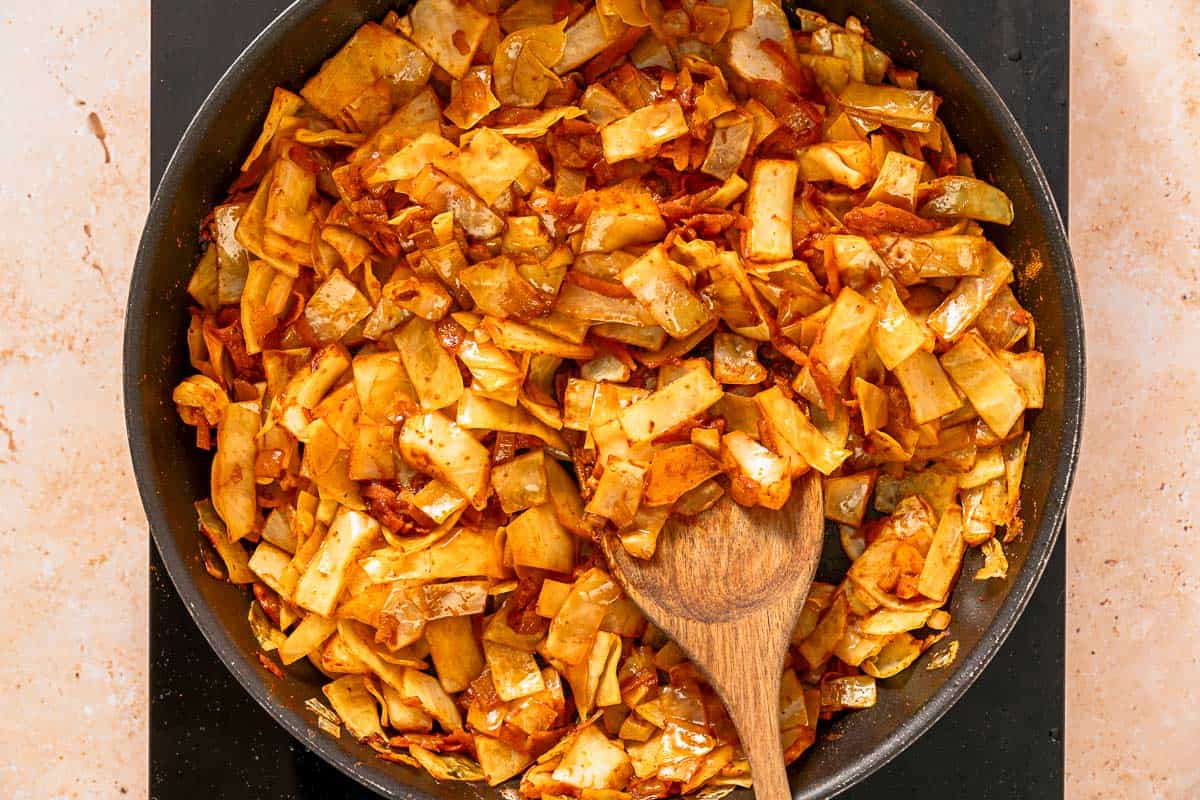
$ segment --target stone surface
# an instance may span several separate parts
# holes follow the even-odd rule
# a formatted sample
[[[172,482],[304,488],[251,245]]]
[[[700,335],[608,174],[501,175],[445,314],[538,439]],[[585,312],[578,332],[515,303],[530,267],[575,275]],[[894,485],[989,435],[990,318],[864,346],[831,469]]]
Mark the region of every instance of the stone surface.
[[[6,155],[0,187],[0,493],[0,684],[0,797],[16,799],[146,797],[146,643],[147,537],[126,454],[120,395],[120,338],[126,284],[148,197],[149,11],[143,0],[75,3],[21,0],[0,11],[0,88],[7,106],[0,118],[0,148]],[[1200,526],[1190,484],[1200,459],[1200,225],[1193,211],[1200,190],[1195,143],[1200,137],[1200,42],[1187,33],[1200,28],[1200,6],[1190,0],[1073,0],[1071,225],[1089,338],[1089,389],[1084,451],[1070,515],[1067,698],[1067,796],[1073,798],[1190,798],[1200,796],[1200,637],[1200,560],[1193,555]]]
[[[127,454],[120,392],[121,336],[127,284],[141,223],[147,210],[149,111],[149,12],[142,0],[76,3],[65,0],[19,1],[0,8],[0,150],[4,153],[0,183],[0,427],[0,693],[0,796],[8,800],[143,797],[147,794],[147,536]]]
[[[1200,224],[1196,212],[1200,191],[1196,145],[1200,127],[1200,5],[1192,0],[1075,0],[1072,11],[1071,232],[1084,303],[1089,380],[1083,454],[1068,521],[1067,786],[1071,798],[1194,798],[1200,796],[1200,636],[1200,558],[1196,557],[1200,520],[1194,483],[1200,475]]]

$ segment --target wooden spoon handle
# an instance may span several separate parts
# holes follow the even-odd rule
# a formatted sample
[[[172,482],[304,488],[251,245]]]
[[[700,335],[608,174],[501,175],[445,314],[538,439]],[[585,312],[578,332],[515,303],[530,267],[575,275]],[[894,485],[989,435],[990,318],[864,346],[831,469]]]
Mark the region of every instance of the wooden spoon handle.
[[[792,795],[787,776],[779,724],[779,700],[782,670],[787,646],[787,638],[781,638],[780,632],[790,630],[785,621],[777,618],[779,609],[771,609],[777,613],[769,613],[735,623],[712,626],[700,664],[704,664],[711,684],[723,701],[738,731],[742,746],[749,760],[757,800],[790,800]]]
[[[782,749],[779,721],[780,670],[764,670],[753,679],[735,684],[734,694],[727,699],[728,710],[739,733],[740,740],[749,760],[756,800],[790,800],[791,796]],[[760,657],[759,666],[765,666]]]

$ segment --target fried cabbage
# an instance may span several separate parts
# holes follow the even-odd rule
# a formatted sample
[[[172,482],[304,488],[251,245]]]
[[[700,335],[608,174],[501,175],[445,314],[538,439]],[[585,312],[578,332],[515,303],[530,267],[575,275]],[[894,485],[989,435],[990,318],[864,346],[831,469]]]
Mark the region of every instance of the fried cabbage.
[[[425,769],[438,780],[503,782],[526,798],[597,800],[682,796],[715,800],[753,780],[726,711],[682,649],[649,624],[603,564],[601,539],[651,560],[661,536],[685,535],[687,520],[724,501],[778,510],[805,472],[821,476],[825,517],[849,568],[813,585],[794,630],[778,703],[785,760],[800,758],[836,715],[875,704],[879,680],[901,676],[956,624],[946,609],[966,564],[975,580],[1005,579],[1022,524],[1021,493],[1033,417],[1045,403],[1046,365],[1014,265],[988,237],[991,227],[1013,222],[1013,203],[959,152],[939,114],[941,99],[875,47],[865,26],[764,0],[505,0],[501,3],[424,0],[362,27],[296,93],[277,88],[237,180],[206,221],[188,289],[187,354],[192,367],[169,398],[200,448],[213,451],[210,499],[197,503],[200,557],[210,575],[250,589],[249,624],[256,641],[289,671],[306,658],[328,678],[322,696],[307,703],[321,729],[365,742],[380,758]],[[927,662],[934,669],[954,661],[956,643]]]

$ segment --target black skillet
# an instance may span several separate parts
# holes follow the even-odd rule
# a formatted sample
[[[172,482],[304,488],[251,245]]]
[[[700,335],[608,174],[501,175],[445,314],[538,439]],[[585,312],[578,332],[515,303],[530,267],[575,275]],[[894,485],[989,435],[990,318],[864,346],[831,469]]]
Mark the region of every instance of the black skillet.
[[[344,737],[336,740],[317,732],[303,701],[320,693],[317,672],[294,669],[283,682],[266,676],[256,658],[257,645],[247,626],[245,592],[210,579],[198,559],[193,501],[208,494],[208,458],[194,449],[192,432],[179,421],[169,397],[173,386],[190,372],[184,344],[188,302],[184,288],[199,252],[197,234],[202,217],[221,197],[258,132],[274,85],[296,88],[366,20],[378,18],[395,4],[379,0],[299,0],[279,17],[237,59],[201,107],[174,153],[153,201],[134,271],[129,295],[124,362],[126,418],[134,466],[153,537],[173,583],[210,645],[247,691],[290,733],[347,775],[387,796],[445,800],[500,796],[486,787],[435,781],[422,772],[378,761],[370,750]],[[960,656],[951,668],[933,672],[918,667],[883,683],[877,707],[836,721],[824,739],[791,770],[796,799],[825,797],[849,787],[882,766],[936,722],[980,674],[1012,628],[1036,586],[1062,524],[1079,444],[1084,377],[1081,311],[1067,240],[1046,180],[1022,132],[987,79],[945,32],[908,0],[815,0],[805,3],[839,21],[854,13],[869,25],[879,46],[899,63],[919,70],[924,84],[946,99],[941,113],[959,147],[975,157],[977,171],[1012,197],[1018,218],[1012,228],[989,230],[989,235],[1023,272],[1019,298],[1035,315],[1048,369],[1046,406],[1031,423],[1032,439],[1022,496],[1026,534],[1009,549],[1009,578],[955,594],[951,607]]]

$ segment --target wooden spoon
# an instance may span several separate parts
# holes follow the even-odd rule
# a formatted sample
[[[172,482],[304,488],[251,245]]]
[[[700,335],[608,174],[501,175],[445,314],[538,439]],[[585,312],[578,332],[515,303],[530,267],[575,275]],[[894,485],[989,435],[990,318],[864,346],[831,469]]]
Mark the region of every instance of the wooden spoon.
[[[820,476],[812,472],[797,481],[787,504],[778,511],[744,507],[726,499],[691,523],[670,522],[661,534],[654,557],[646,561],[629,556],[614,535],[603,537],[602,546],[618,581],[651,622],[673,638],[703,672],[729,712],[748,758],[758,800],[790,800],[791,794],[783,758],[778,716],[781,675],[791,634],[809,590],[822,549],[824,522]]]

